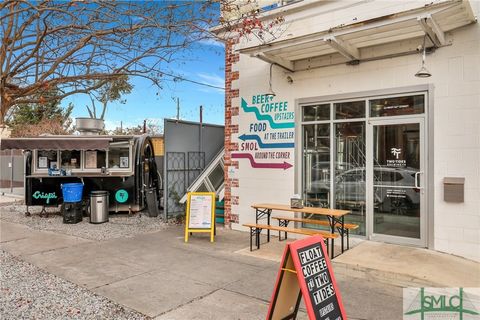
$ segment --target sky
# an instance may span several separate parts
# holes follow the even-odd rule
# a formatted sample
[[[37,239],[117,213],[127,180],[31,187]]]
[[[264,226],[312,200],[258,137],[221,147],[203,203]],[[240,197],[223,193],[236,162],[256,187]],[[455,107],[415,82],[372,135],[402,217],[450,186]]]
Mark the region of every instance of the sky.
[[[164,118],[175,118],[177,113],[176,106],[176,98],[180,98],[180,120],[199,121],[199,106],[203,105],[203,119],[204,123],[224,124],[224,92],[225,91],[184,81],[165,81],[161,90],[154,86],[146,79],[131,78],[131,83],[134,87],[131,93],[121,98],[126,100],[125,104],[118,102],[109,102],[105,118],[106,130],[112,130],[120,126],[121,121],[124,128],[142,125],[145,119],[150,123],[162,126]],[[169,68],[174,70],[175,74],[187,79],[218,87],[224,88],[224,44],[211,40],[204,40],[191,49],[187,58],[172,64]],[[89,116],[86,105],[91,105],[90,98],[85,94],[69,96],[61,102],[64,107],[73,102],[74,107],[71,118]],[[96,103],[97,108],[101,105]]]

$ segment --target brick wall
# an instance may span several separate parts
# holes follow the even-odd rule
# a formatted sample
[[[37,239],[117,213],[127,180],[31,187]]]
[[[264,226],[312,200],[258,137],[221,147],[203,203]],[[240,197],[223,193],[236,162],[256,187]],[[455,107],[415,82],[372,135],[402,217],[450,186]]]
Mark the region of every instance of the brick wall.
[[[224,158],[225,166],[225,191],[224,195],[225,221],[225,227],[231,227],[231,222],[238,222],[238,214],[232,213],[232,204],[238,204],[238,197],[232,197],[232,187],[238,187],[238,180],[229,178],[228,168],[232,166],[238,169],[238,162],[231,159],[231,151],[238,151],[238,143],[232,142],[232,134],[238,133],[238,125],[232,125],[232,117],[238,116],[239,112],[239,106],[232,105],[232,99],[239,97],[239,89],[232,89],[232,83],[239,79],[239,72],[231,70],[234,64],[239,61],[239,54],[234,52],[234,45],[238,42],[234,40],[230,40],[226,42],[225,51],[225,144],[225,154]]]

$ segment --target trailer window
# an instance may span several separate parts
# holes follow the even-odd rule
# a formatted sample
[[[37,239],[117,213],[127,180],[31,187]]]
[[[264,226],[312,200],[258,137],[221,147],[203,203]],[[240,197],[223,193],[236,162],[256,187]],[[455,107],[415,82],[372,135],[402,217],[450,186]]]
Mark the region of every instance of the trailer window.
[[[84,164],[85,162],[84,168],[87,169],[99,169],[103,167],[106,167],[106,151],[102,150],[88,150],[84,152]]]
[[[36,165],[37,169],[41,169],[56,168],[58,167],[57,157],[58,153],[56,150],[38,150],[37,153]]]
[[[62,150],[61,153],[61,168],[69,170],[73,169],[77,169],[81,168],[81,151],[77,150]]]
[[[130,166],[130,149],[128,141],[123,142],[113,143],[110,146],[108,154],[108,167],[112,169],[128,169]]]

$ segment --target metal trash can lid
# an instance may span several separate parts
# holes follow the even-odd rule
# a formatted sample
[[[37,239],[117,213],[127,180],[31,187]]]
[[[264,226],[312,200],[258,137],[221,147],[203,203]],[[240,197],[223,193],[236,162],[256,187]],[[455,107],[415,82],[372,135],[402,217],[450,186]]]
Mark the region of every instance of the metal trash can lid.
[[[109,192],[107,191],[91,191],[90,194],[90,196],[95,196],[93,197],[100,196],[108,196],[109,194]]]

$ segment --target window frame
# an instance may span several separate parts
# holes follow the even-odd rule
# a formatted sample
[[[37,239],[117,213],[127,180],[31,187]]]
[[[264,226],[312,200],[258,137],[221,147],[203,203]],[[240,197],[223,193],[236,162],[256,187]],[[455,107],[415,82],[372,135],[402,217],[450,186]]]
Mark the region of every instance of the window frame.
[[[49,167],[45,168],[38,168],[38,151],[54,151],[56,152],[56,156],[57,168],[58,168],[59,161],[59,157],[60,155],[59,150],[55,149],[48,150],[44,149],[35,149],[33,152],[33,172],[37,172],[42,173],[48,172]]]
[[[110,168],[109,166],[109,162],[110,156],[109,156],[112,144],[120,142],[124,142],[125,141],[114,141],[109,144],[109,148],[105,151],[107,151],[106,163],[106,167],[109,172],[132,172],[133,170],[133,163],[132,165],[133,159],[132,151],[133,147],[133,141],[130,140],[126,141],[128,143],[129,153],[129,164],[128,168]]]
[[[75,172],[82,172],[83,170],[83,164],[84,160],[83,155],[83,150],[77,150],[80,151],[80,167],[78,168],[71,169],[72,173]],[[58,155],[59,153],[59,159],[61,162],[61,155],[62,151],[77,151],[75,150],[68,150],[64,149],[66,150],[59,150]],[[61,163],[59,167],[60,169],[62,168]]]
[[[110,172],[118,172],[122,173],[133,172],[133,141],[128,140],[128,150],[129,164],[128,168],[109,168],[108,165],[110,150],[110,146],[108,149],[102,150],[94,149],[96,150],[80,150],[80,168],[72,169],[72,173],[97,173],[101,172],[101,168],[86,168],[85,153],[87,151],[106,151],[105,168]],[[52,150],[40,149],[34,149],[32,153],[33,160],[32,163],[32,173],[37,174],[43,174],[48,173],[48,168],[38,168],[38,155],[39,151],[56,151],[56,156],[57,168],[61,169],[62,167],[60,162],[61,160],[61,151],[72,151],[74,150],[50,149]]]
[[[93,172],[93,173],[97,172],[101,172],[101,167],[99,168],[86,168],[86,155],[85,155],[87,151],[105,151],[106,155],[105,156],[105,169],[108,162],[108,150],[100,150],[97,149],[93,150],[82,150],[81,158],[82,160],[82,172]]]

